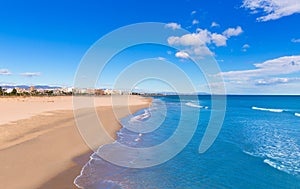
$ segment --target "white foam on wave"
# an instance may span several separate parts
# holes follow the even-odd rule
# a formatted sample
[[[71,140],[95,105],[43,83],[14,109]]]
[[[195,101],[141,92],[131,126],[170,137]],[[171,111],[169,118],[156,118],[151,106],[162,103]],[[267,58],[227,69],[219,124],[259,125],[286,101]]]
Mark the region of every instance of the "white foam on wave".
[[[274,168],[278,170],[283,171],[289,174],[300,175],[300,147],[297,143],[296,139],[285,133],[274,130],[270,131],[269,129],[264,130],[264,127],[259,129],[262,133],[257,133],[257,131],[254,132],[255,134],[253,138],[249,135],[252,139],[250,140],[253,146],[250,150],[243,150],[244,153],[254,157],[263,158],[263,162]]]
[[[254,110],[267,111],[279,113],[283,112],[285,110],[280,109],[276,109],[262,108],[257,107],[253,106],[252,109]]]
[[[258,157],[259,157],[259,156],[252,152],[250,152],[243,150],[244,153],[251,156]]]
[[[264,159],[264,161],[263,162],[274,168],[278,170],[287,172],[288,174],[288,172],[289,171],[285,170],[285,166],[282,164],[276,164],[278,163],[271,161],[273,160],[268,159]]]
[[[300,117],[300,113],[295,113],[294,115],[298,117]]]
[[[140,138],[144,135],[141,133],[139,133],[138,136],[139,137],[134,139],[135,142],[138,142],[142,139]]]
[[[184,104],[191,107],[192,107],[204,109],[208,109],[208,107],[207,106],[203,106],[195,104],[191,102],[187,102],[187,103]]]
[[[137,142],[141,140],[141,138],[137,138],[133,141]]]
[[[151,115],[150,111],[148,110],[144,110],[144,113],[133,117],[130,119],[130,122],[142,121],[150,117]]]

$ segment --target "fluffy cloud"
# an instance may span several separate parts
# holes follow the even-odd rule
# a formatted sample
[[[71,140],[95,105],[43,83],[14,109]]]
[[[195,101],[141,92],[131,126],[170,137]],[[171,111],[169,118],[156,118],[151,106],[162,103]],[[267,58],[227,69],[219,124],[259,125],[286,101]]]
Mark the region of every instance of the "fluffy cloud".
[[[233,36],[237,36],[241,34],[243,31],[241,27],[239,26],[236,27],[238,28],[229,28],[223,32],[223,35],[227,37],[228,38]]]
[[[169,23],[165,25],[166,28],[170,28],[174,30],[182,28],[181,27],[181,25],[176,23]]]
[[[197,33],[186,34],[180,37],[176,36],[172,36],[168,38],[168,42],[170,45],[174,45],[181,46],[185,47],[185,52],[187,52],[191,55],[198,56],[196,57],[208,55],[213,55],[213,53],[207,48],[206,44],[210,44],[211,42],[211,33],[207,30],[202,30],[198,29],[197,32]]]
[[[300,43],[300,39],[292,39],[291,42],[296,43]]]
[[[233,71],[219,73],[226,79],[229,80],[248,80],[252,78],[259,78],[257,77],[263,78],[268,76],[281,75],[291,74],[295,73],[300,72],[300,56],[283,56],[285,57],[275,58],[277,59],[268,60],[262,63],[255,64],[253,65],[257,68],[249,70]]]
[[[217,24],[219,23],[213,22],[211,23],[211,27],[219,27],[221,25]]]
[[[222,72],[216,75],[223,76],[227,92],[231,94],[300,94],[300,77],[298,77],[300,70],[300,55],[298,56],[286,56],[278,58],[265,61],[265,62],[254,64],[254,69],[234,71]]]
[[[223,76],[225,84],[226,90],[229,94],[300,94],[300,77],[298,77],[300,73],[300,55],[298,56],[286,56],[278,58],[255,64],[254,65],[254,69],[235,71],[222,72],[216,75],[219,76]],[[224,84],[221,81],[220,85]],[[217,85],[214,87],[218,87]]]
[[[223,35],[215,33],[214,33],[212,34],[211,35],[211,39],[213,43],[217,46],[226,46],[227,39],[228,38]]]
[[[180,51],[178,52],[174,55],[178,58],[182,58],[185,59],[189,58],[189,54],[183,51]]]
[[[262,11],[265,15],[257,18],[258,21],[264,21],[275,20],[285,16],[288,16],[296,13],[300,13],[300,1],[298,0],[244,0],[243,3],[242,7],[250,10],[252,14],[256,14]]]
[[[190,46],[199,46],[204,45],[208,43],[210,43],[211,39],[210,37],[211,33],[207,30],[198,29],[196,33],[186,34],[180,37],[174,36],[169,37],[168,39],[168,43],[171,45],[175,45]]]
[[[250,48],[250,45],[248,44],[244,44],[242,47],[242,51],[244,52],[248,51],[246,50]]]
[[[191,14],[192,15],[196,14],[198,12],[196,11],[192,11]]]
[[[295,82],[299,82],[300,80],[300,78],[265,78],[267,79],[263,79],[255,80],[255,85],[272,85],[285,84]]]
[[[193,26],[194,25],[199,24],[199,21],[195,19],[192,21]]]
[[[39,76],[42,74],[39,72],[27,72],[19,74],[25,77],[32,77]]]
[[[184,51],[190,54],[191,55],[196,55],[196,57],[200,57],[206,55],[214,55],[214,53],[209,50],[207,46],[207,45],[212,44],[218,47],[222,46],[226,46],[227,42],[228,39],[233,36],[236,36],[242,33],[242,29],[239,25],[236,29],[234,28],[230,28],[224,31],[223,34],[213,33],[209,31],[206,29],[202,29],[198,28],[195,33],[186,34],[182,36],[172,36],[168,38],[168,42],[170,45],[179,46],[185,47]]]
[[[203,57],[204,56],[208,56],[206,55],[212,56],[216,55],[212,52],[210,50],[207,46],[203,45],[202,46],[198,46],[190,49],[185,50],[191,54],[195,55],[197,56],[192,58],[198,58],[202,59]]]
[[[0,69],[0,75],[10,75],[11,74],[9,70],[7,69]]]
[[[157,57],[157,60],[164,61],[167,59],[163,57]]]

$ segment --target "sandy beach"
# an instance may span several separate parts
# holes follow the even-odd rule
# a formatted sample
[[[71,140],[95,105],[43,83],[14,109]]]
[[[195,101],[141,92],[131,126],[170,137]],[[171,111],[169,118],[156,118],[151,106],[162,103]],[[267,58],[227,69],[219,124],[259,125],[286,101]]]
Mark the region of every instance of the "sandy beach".
[[[76,188],[73,182],[74,178],[79,174],[82,167],[88,160],[89,156],[92,152],[82,138],[76,126],[73,111],[72,97],[16,97],[10,98],[0,98],[0,109],[1,113],[0,126],[0,179],[1,187],[9,189],[56,188]],[[115,138],[115,132],[121,128],[118,119],[138,110],[149,106],[152,100],[136,96],[120,96],[115,98],[113,109],[110,96],[95,97],[94,102],[97,114],[101,120],[106,131],[112,138]],[[78,107],[76,108],[86,110],[78,113],[76,119],[88,119],[86,114],[91,110],[95,110],[93,107]],[[128,99],[129,109],[123,102],[127,102]],[[112,142],[103,139],[102,143]]]

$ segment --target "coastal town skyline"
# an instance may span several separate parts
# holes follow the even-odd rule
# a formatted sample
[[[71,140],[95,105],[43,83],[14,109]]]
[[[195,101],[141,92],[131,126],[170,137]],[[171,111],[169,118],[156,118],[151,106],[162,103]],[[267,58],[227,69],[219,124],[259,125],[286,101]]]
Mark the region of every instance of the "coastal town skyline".
[[[300,3],[296,1],[290,1],[283,3],[274,0],[270,1],[258,0],[250,1],[246,0],[202,2],[198,1],[168,1],[162,4],[158,1],[144,2],[132,0],[118,3],[91,1],[85,5],[75,2],[65,2],[53,1],[47,5],[42,2],[34,1],[30,4],[21,1],[13,2],[1,2],[0,14],[0,23],[2,27],[0,33],[0,85],[45,85],[67,87],[72,87],[75,74],[81,59],[89,48],[100,38],[112,31],[126,25],[143,22],[164,22],[168,28],[175,29],[181,28],[190,31],[189,40],[181,36],[171,36],[167,40],[170,45],[178,44],[186,48],[185,52],[170,51],[156,46],[147,46],[129,50],[126,55],[117,57],[108,71],[103,76],[101,82],[96,85],[97,88],[113,88],[114,80],[120,71],[118,65],[131,63],[136,60],[147,58],[155,58],[172,62],[186,71],[199,92],[209,92],[204,79],[199,74],[193,73],[189,56],[205,54],[213,57],[219,65],[221,70],[219,74],[224,78],[225,86],[228,94],[299,94],[300,48],[300,29],[295,26],[300,17]],[[162,91],[168,86],[149,82],[136,87],[142,90]],[[209,49],[202,49],[198,46],[206,45]]]

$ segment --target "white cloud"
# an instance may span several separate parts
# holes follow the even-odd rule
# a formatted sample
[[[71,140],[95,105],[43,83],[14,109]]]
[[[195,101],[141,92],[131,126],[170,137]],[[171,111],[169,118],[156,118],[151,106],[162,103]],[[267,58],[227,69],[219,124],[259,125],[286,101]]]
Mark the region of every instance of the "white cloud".
[[[242,47],[242,51],[244,52],[248,51],[246,50],[250,48],[250,45],[248,44],[244,44]]]
[[[211,27],[219,27],[221,25],[217,24],[219,23],[213,22],[211,23]]]
[[[186,34],[182,36],[172,36],[168,38],[168,41],[169,45],[185,47],[184,51],[189,53],[191,55],[196,55],[196,57],[201,58],[201,56],[210,55],[214,55],[214,53],[210,51],[207,45],[211,44],[217,46],[215,47],[226,46],[227,42],[228,39],[233,36],[236,36],[242,33],[242,29],[239,25],[236,29],[234,28],[230,28],[224,31],[223,34],[213,33],[212,33],[206,29],[202,29],[198,28],[195,33]]]
[[[181,25],[173,22],[174,23],[169,23],[165,25],[166,28],[170,28],[174,30],[182,28],[181,27]]]
[[[274,85],[285,84],[289,83],[300,82],[300,78],[263,78],[265,79],[261,79],[255,80],[255,85]]]
[[[253,65],[256,68],[245,70],[232,71],[222,72],[216,75],[223,76],[226,85],[226,89],[229,94],[300,94],[300,55],[296,56],[286,56],[273,59],[259,63]]]
[[[296,43],[300,43],[300,39],[292,39],[291,42]]]
[[[280,75],[285,75],[300,72],[300,55],[298,56],[286,56],[270,60],[264,61],[266,62],[254,64],[256,68],[256,69],[247,70],[233,71],[219,73],[226,79],[229,80],[248,80],[254,78],[260,78],[269,76]]]
[[[157,60],[164,61],[167,59],[163,57],[157,57]]]
[[[199,24],[199,21],[195,19],[192,21],[193,26],[194,25]]]
[[[285,16],[288,16],[296,13],[300,13],[300,1],[298,0],[243,0],[243,4],[242,7],[250,10],[252,14],[256,14],[262,12],[266,15],[262,16],[261,16],[257,18],[257,21],[264,21],[275,20]]]
[[[197,46],[204,45],[208,43],[210,43],[211,39],[210,38],[211,33],[207,30],[198,29],[196,33],[186,34],[180,37],[174,36],[169,37],[168,39],[168,43],[171,45],[175,45],[190,46]]]
[[[4,87],[5,86],[12,86],[16,85],[16,83],[10,82],[1,82],[0,80],[0,86]]]
[[[197,13],[198,12],[194,10],[194,11],[191,12],[191,15],[193,15]]]
[[[191,53],[189,54],[193,54],[196,56],[192,58],[198,58],[202,59],[204,55],[205,56],[208,56],[206,55],[212,56],[216,55],[212,52],[210,50],[207,46],[203,45],[202,46],[198,46],[190,49],[187,49],[187,52]]]
[[[168,42],[170,45],[174,45],[186,47],[184,50],[192,55],[199,56],[209,55],[213,55],[213,53],[207,48],[206,44],[210,44],[211,42],[211,33],[207,30],[198,29],[196,33],[186,34],[180,37],[176,36],[172,36],[168,38]]]
[[[242,48],[250,48],[250,45],[248,44],[244,44]]]
[[[211,38],[213,42],[216,46],[226,46],[227,39],[228,38],[220,34],[214,33],[211,35]]]
[[[42,74],[39,72],[26,72],[19,74],[25,77],[30,77],[39,76]]]
[[[178,52],[174,55],[178,58],[182,58],[185,59],[189,58],[189,54],[183,51],[180,51]]]
[[[0,75],[10,75],[12,73],[7,69],[0,69]]]
[[[237,28],[229,28],[223,32],[223,35],[227,37],[228,38],[233,36],[237,36],[241,34],[243,31],[241,27],[239,26],[235,27]]]

